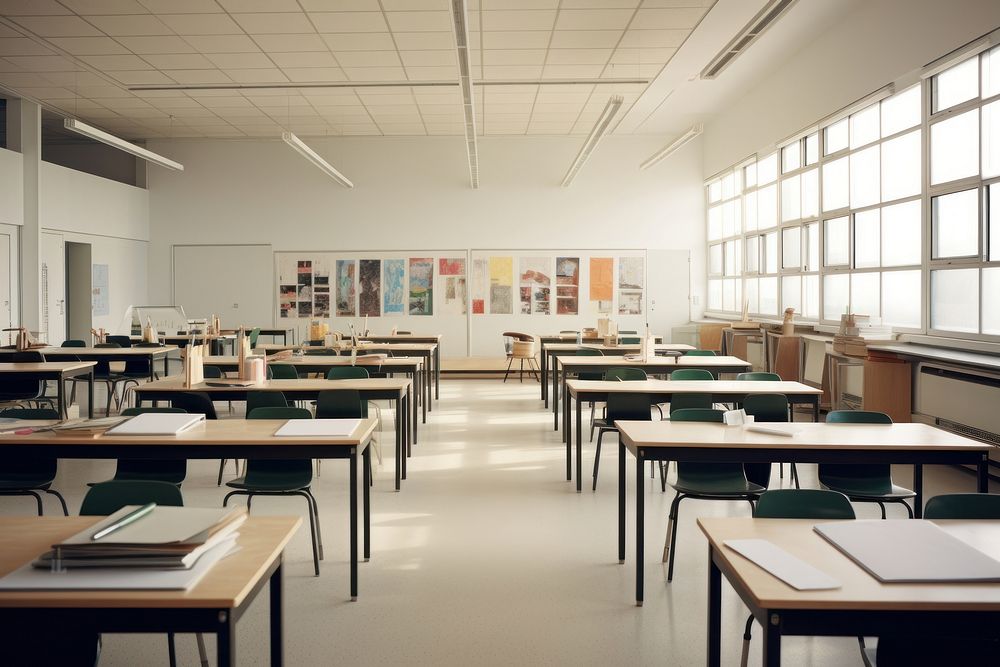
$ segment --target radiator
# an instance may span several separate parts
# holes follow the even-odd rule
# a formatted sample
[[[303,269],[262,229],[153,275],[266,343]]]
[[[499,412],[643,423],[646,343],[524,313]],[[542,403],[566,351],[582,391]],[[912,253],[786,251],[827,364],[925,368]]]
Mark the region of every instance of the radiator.
[[[1000,464],[1000,374],[977,370],[922,361],[917,366],[914,400],[914,410],[917,415],[932,420],[937,425],[947,430],[996,445],[990,455],[991,460]]]

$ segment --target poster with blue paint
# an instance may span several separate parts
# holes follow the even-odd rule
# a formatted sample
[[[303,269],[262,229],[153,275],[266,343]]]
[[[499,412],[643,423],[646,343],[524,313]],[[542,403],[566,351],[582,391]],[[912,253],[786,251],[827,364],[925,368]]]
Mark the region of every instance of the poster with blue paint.
[[[403,314],[405,306],[405,259],[385,259],[383,263],[383,314],[387,315],[394,314]]]

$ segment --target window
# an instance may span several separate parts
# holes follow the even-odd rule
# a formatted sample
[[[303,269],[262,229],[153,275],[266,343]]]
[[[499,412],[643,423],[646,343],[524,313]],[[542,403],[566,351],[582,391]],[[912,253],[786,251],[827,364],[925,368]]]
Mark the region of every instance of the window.
[[[936,113],[976,97],[979,93],[978,86],[978,58],[974,57],[933,77],[932,82],[932,113]]]
[[[801,269],[801,227],[790,227],[782,230],[782,269]]]
[[[881,136],[884,138],[920,124],[921,120],[921,87],[917,85],[885,100],[881,103]]]
[[[825,221],[825,266],[838,266],[847,265],[850,260],[850,252],[848,218],[845,216]]]
[[[798,169],[801,165],[801,145],[798,140],[794,143],[786,146],[781,149],[782,163],[782,173],[787,173]]]
[[[1000,100],[982,107],[982,177],[987,178],[1000,175]]]
[[[1000,335],[1000,297],[1000,266],[982,269],[982,315],[981,330],[983,334],[994,335]]]
[[[854,215],[854,267],[861,268],[879,267],[880,263],[880,210],[872,209]]]
[[[1000,183],[992,183],[988,189],[988,197],[989,203],[987,215],[989,243],[988,256],[989,260],[995,262],[1000,260]]]
[[[882,201],[890,201],[919,194],[921,190],[921,144],[919,131],[914,131],[883,143],[881,157],[881,173]]]
[[[767,229],[776,226],[778,222],[777,217],[777,186],[772,184],[757,191],[757,225],[759,229]]]
[[[938,184],[976,175],[979,171],[979,110],[973,110],[939,122],[931,126],[931,184]]]
[[[764,185],[775,181],[777,177],[777,153],[773,153],[757,161],[757,173],[758,185]]]
[[[995,95],[1000,94],[1000,47],[996,47],[982,55],[982,98],[986,99]]]
[[[852,208],[862,207],[878,203],[880,194],[879,187],[879,148],[874,146],[850,155],[850,204]]]
[[[781,218],[782,222],[801,219],[801,180],[799,174],[782,180],[781,185]]]
[[[875,104],[861,111],[855,113],[850,116],[850,148],[853,149],[869,144],[879,138],[880,134],[880,120],[879,105]]]
[[[805,163],[807,166],[812,165],[817,163],[819,159],[819,134],[815,132],[806,137],[805,142]]]
[[[921,200],[913,200],[905,203],[893,205],[881,209],[881,232],[882,266],[887,267],[917,265],[921,264],[922,236],[921,213]]]
[[[823,178],[822,182],[823,192],[823,211],[829,211],[847,207],[849,203],[849,169],[848,158],[846,157],[824,164],[822,168]]]
[[[958,269],[956,270],[939,270],[931,272],[931,328],[945,331],[978,333],[979,295],[979,269]]]
[[[887,271],[882,274],[882,320],[884,325],[889,326],[915,329],[921,327],[921,270],[910,270],[908,271]]]
[[[936,259],[973,256],[978,253],[979,246],[978,223],[979,218],[978,199],[978,189],[971,189],[932,198],[932,257]]]

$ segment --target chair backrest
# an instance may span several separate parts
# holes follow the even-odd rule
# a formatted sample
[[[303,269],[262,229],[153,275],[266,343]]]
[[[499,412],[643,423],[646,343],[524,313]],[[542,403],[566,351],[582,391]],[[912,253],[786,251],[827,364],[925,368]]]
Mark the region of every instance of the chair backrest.
[[[144,505],[151,502],[165,506],[183,506],[183,499],[180,489],[174,484],[162,481],[140,480],[111,480],[96,484],[88,490],[80,509],[80,515],[101,516],[110,515],[127,505]]]
[[[618,420],[632,420],[647,421],[651,420],[651,398],[649,394],[637,392],[608,393],[606,420],[609,425]]]
[[[848,497],[836,491],[816,489],[777,489],[763,493],[760,497],[754,514],[754,518],[797,519],[834,520],[857,518]]]
[[[993,520],[1000,519],[1000,495],[996,494],[964,493],[933,496],[927,502],[922,517],[926,519],[984,519]]]
[[[641,343],[641,338],[637,337],[621,337],[619,342],[623,345],[630,345],[637,344]]]
[[[370,374],[366,368],[359,366],[341,366],[339,367],[333,367],[329,369],[326,375],[326,380],[353,379],[360,379],[369,378]]]
[[[186,410],[176,407],[131,407],[121,410],[120,415],[123,416],[133,416],[150,413],[186,413]]]
[[[249,336],[249,341],[251,348],[256,347],[259,336],[261,331],[260,327],[255,327],[250,331]]]
[[[224,377],[222,370],[218,367],[214,366],[203,366],[203,377],[207,379],[220,379]]]
[[[515,340],[526,341],[534,341],[534,335],[518,332],[510,331],[506,331],[501,335],[504,337],[511,338]]]
[[[620,368],[612,368],[607,371],[605,375],[605,380],[610,381],[643,381],[648,379],[646,372],[639,368],[624,367]]]
[[[125,335],[108,335],[106,338],[107,342],[112,343],[116,343],[120,347],[124,348],[128,348],[132,347],[132,342],[130,337]]]
[[[754,394],[746,397],[743,402],[743,408],[748,415],[753,415],[755,422],[789,422],[788,400],[783,394]]]
[[[316,418],[368,418],[367,401],[362,401],[359,390],[340,389],[338,390],[326,390],[319,392],[317,401]]]
[[[838,410],[827,413],[826,423],[833,423],[872,424],[891,424],[892,420],[887,414],[875,411],[851,410]]]
[[[602,350],[595,348],[581,347],[577,348],[575,352],[576,356],[605,356]]]
[[[96,348],[109,349],[117,349],[122,347],[121,345],[115,342],[107,341],[109,342],[97,343],[93,346]]]
[[[268,407],[288,407],[288,403],[282,392],[272,391],[256,391],[247,391],[246,409],[247,417],[256,409]]]
[[[248,411],[246,419],[311,419],[312,415],[309,410],[305,408],[292,407],[286,406],[260,406]],[[272,393],[270,392],[259,392],[262,393]]]
[[[38,363],[46,361],[44,355],[40,352],[33,350],[28,350],[24,351],[19,351],[11,355],[11,361],[15,363]]]
[[[716,353],[712,350],[689,350],[684,352],[684,356],[716,356]]]
[[[618,335],[633,334],[638,334],[637,330],[620,330]]]
[[[672,372],[670,375],[670,380],[714,380],[714,377],[710,371],[703,369],[680,369]]]
[[[396,335],[412,335],[412,332],[410,331],[401,331],[397,330]]]
[[[736,380],[741,381],[781,381],[781,377],[775,373],[754,371],[756,372],[748,372],[740,373],[736,376]]]
[[[685,409],[679,409],[671,413],[671,422],[710,422],[723,423],[723,419],[724,411],[716,409],[696,408],[689,408]]]
[[[575,330],[560,330],[559,334],[579,334],[580,332],[581,331]]]
[[[267,370],[269,379],[299,379],[298,371],[295,367],[289,364],[272,363],[267,365]]]
[[[60,418],[58,411],[51,408],[8,408],[0,411],[0,417],[28,420],[59,420]]]
[[[208,394],[204,392],[177,392],[172,395],[171,400],[171,406],[184,409],[188,413],[205,415],[206,419],[215,420],[217,416],[214,406]]]
[[[68,339],[61,342],[61,347],[86,347],[87,345],[85,341],[77,339]]]

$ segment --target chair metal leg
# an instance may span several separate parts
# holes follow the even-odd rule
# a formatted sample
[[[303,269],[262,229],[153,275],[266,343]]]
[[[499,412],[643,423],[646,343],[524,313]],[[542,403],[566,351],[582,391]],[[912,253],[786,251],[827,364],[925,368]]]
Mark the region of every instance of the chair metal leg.
[[[670,509],[668,513],[668,521],[661,563],[662,562],[667,562],[672,546],[672,532],[676,509],[680,499],[680,493],[676,492],[674,498],[671,503]]]
[[[740,667],[747,667],[749,651],[751,640],[752,624],[753,626],[754,618],[752,614],[748,616],[745,628],[740,665]]]
[[[324,552],[321,531],[320,520],[318,512],[318,504],[310,489],[307,489],[303,491],[311,505],[311,509],[316,519],[316,530],[318,546],[319,556],[322,561],[324,558]]]
[[[886,518],[886,512],[885,508],[884,503],[880,502],[876,502],[880,508],[881,512],[881,517],[884,521]]]
[[[319,554],[315,518],[311,507],[310,505],[308,512],[310,527],[314,565],[314,574],[318,577],[320,573],[319,562]]]
[[[513,357],[510,357],[508,364],[503,381],[505,383],[507,380],[512,365],[513,359]]]
[[[209,663],[203,635],[202,633],[196,633],[196,639],[201,667],[209,667]]]
[[[679,502],[686,496],[678,495],[674,502],[673,512],[674,516],[673,525],[673,529],[670,535],[670,546],[668,568],[668,574],[667,579],[668,583],[672,581],[676,549],[675,549],[677,533],[677,526],[679,514]]]
[[[44,491],[48,494],[54,495],[59,501],[62,507],[65,516],[69,516],[67,505],[62,495],[57,491],[51,489],[47,489]]]
[[[173,632],[167,632],[168,649],[169,663],[170,667],[176,667],[176,659],[175,636]]]
[[[661,492],[665,492],[667,484],[666,480],[669,470],[669,461],[664,461],[659,463],[660,472]]]
[[[601,450],[603,436],[606,431],[602,427],[598,433],[597,446],[596,446],[594,466],[593,472],[592,491],[596,491],[597,480],[598,476]]]
[[[28,490],[25,495],[30,495],[34,497],[36,501],[37,507],[37,512],[38,516],[44,516],[44,509],[42,500],[39,494],[33,491]]]

